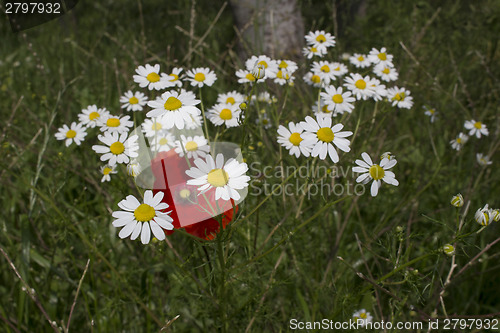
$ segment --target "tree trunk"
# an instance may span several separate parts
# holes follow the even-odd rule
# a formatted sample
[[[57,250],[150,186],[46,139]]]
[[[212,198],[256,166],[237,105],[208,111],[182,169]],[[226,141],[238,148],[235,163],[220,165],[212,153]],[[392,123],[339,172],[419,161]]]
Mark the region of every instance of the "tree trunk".
[[[246,59],[252,55],[257,55],[264,54],[276,59],[278,58],[297,59],[301,57],[301,50],[304,44],[304,26],[301,14],[296,0],[231,0],[230,2],[237,29],[244,40],[240,43],[238,52],[241,59]]]

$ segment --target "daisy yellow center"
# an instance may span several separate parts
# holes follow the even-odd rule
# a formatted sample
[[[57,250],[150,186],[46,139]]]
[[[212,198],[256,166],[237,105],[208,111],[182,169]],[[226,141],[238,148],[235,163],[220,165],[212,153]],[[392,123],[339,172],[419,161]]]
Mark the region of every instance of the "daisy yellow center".
[[[334,69],[336,71],[340,71],[341,70],[340,66]]]
[[[89,119],[92,121],[100,117],[100,114],[99,113],[94,111],[95,112],[91,112],[89,115]]]
[[[322,112],[326,113],[330,113],[332,111],[328,110],[328,106],[326,105],[325,105],[321,108]]]
[[[430,109],[429,111],[428,109],[429,113],[434,114],[435,112],[435,110],[434,109]]]
[[[107,167],[106,166],[103,170],[103,174],[106,175],[108,175],[112,170],[111,168]]]
[[[129,99],[129,104],[138,104],[139,101],[137,97],[134,96]]]
[[[330,72],[330,70],[329,66],[325,65],[324,65],[319,69],[323,72],[326,73]]]
[[[361,62],[364,61],[364,57],[362,56],[360,56],[356,59],[359,59],[357,60]]]
[[[311,47],[310,50],[312,53],[316,53],[318,51],[316,47]]]
[[[109,118],[106,123],[107,126],[110,127],[116,127],[120,126],[120,120],[117,118]]]
[[[74,138],[76,135],[77,134],[76,131],[70,129],[70,130],[67,131],[66,136],[68,138]]]
[[[476,122],[475,121],[474,126],[476,129],[481,129],[482,127],[482,123],[480,122]]]
[[[152,130],[157,131],[162,129],[162,127],[161,123],[157,122],[155,124],[154,122],[151,128]]]
[[[266,62],[262,60],[263,61],[261,61],[257,64],[260,65],[265,66],[263,67],[267,69],[268,67],[268,66],[267,62]]]
[[[383,168],[376,164],[374,165],[372,165],[369,169],[369,173],[371,177],[375,180],[379,180],[383,178],[385,174],[385,172]]]
[[[254,75],[250,73],[247,73],[249,74],[245,74],[247,75],[245,76],[247,80],[251,81],[255,81],[256,79]]]
[[[185,149],[188,151],[196,151],[198,148],[198,144],[194,141],[190,141],[185,144]]]
[[[287,74],[286,73],[284,77],[283,74],[282,70],[279,70],[277,73],[276,77],[280,79],[284,79],[288,80],[289,79],[289,75]]]
[[[293,133],[292,133],[289,139],[290,142],[295,146],[299,146],[300,144],[303,140],[300,135],[299,133],[295,132]]]
[[[387,58],[386,53],[379,53],[378,56],[379,59],[383,61],[387,60]]]
[[[316,37],[316,41],[320,43],[326,42],[326,37],[323,35],[321,34]]]
[[[204,73],[197,73],[196,75],[195,73],[194,79],[199,82],[201,82],[205,81],[206,77],[205,77]]]
[[[363,313],[360,314],[360,318],[362,319],[366,319],[367,318],[367,314],[363,312]]]
[[[207,178],[208,183],[215,187],[220,187],[225,186],[228,182],[228,174],[225,170],[221,169],[213,169],[208,173]]]
[[[183,189],[179,192],[179,196],[184,199],[190,198],[189,197],[191,193],[188,189]]]
[[[159,81],[160,80],[160,76],[157,73],[153,72],[149,74],[148,74],[146,78],[147,78],[148,81],[154,83]]]
[[[125,146],[120,142],[116,142],[112,144],[111,144],[110,148],[110,152],[114,154],[115,155],[119,155],[123,153],[125,149]]]
[[[457,138],[456,141],[457,144],[459,144],[463,141],[462,140],[461,138]]]
[[[135,209],[134,214],[135,217],[137,221],[144,222],[150,221],[154,218],[156,213],[155,212],[154,208],[147,204],[141,204]]]
[[[164,104],[164,108],[167,110],[171,111],[179,109],[181,106],[182,108],[182,102],[178,99],[176,97],[170,96],[166,101]]]
[[[235,104],[235,100],[234,97],[229,97],[226,99],[226,103],[231,104]]]
[[[269,120],[267,119],[263,119],[262,122],[265,126],[266,125],[269,123]]]
[[[287,68],[288,66],[288,65],[285,61],[281,61],[280,65],[279,63],[279,68]]]
[[[355,84],[356,88],[361,89],[365,89],[366,87],[366,82],[362,79],[360,79],[355,82]]]
[[[401,101],[405,99],[405,93],[403,92],[399,93],[395,93],[397,94],[392,98],[394,100]]]
[[[317,75],[313,75],[311,78],[311,80],[312,82],[318,84],[316,83],[320,83],[321,80],[319,76]]]
[[[334,134],[330,127],[324,127],[322,128],[321,128],[317,131],[317,135],[318,139],[324,142],[328,143],[333,141],[334,139]]]
[[[165,138],[161,138],[159,141],[159,145],[166,145],[168,142],[169,141]]]
[[[333,94],[332,101],[337,104],[343,103],[343,98],[341,94],[335,94],[334,96]]]
[[[384,74],[389,74],[390,72],[389,67],[388,69],[387,67],[383,69],[382,72]]]
[[[223,109],[220,113],[220,118],[224,120],[228,120],[232,119],[232,113],[230,109],[224,108],[226,109]]]
[[[177,81],[179,78],[179,76],[175,74],[171,73],[170,76],[175,77],[169,81],[172,81],[170,82]]]

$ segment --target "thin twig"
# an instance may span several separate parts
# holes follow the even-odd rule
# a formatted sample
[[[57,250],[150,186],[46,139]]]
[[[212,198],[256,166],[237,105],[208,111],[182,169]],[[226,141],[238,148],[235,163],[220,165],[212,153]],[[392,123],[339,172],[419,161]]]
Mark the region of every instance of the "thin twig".
[[[28,284],[22,277],[12,261],[2,247],[0,247],[0,251],[6,259],[20,281],[21,281],[25,288],[27,293],[40,310],[54,331],[59,333],[60,331],[56,324],[56,322],[51,320],[49,316],[43,307],[41,303],[36,295],[36,291],[28,285]]]
[[[69,333],[69,329],[72,316],[74,309],[75,308],[79,292],[84,278],[88,269],[90,261],[90,257],[87,261],[85,268],[81,277],[78,285],[73,303],[71,307],[65,331]]]

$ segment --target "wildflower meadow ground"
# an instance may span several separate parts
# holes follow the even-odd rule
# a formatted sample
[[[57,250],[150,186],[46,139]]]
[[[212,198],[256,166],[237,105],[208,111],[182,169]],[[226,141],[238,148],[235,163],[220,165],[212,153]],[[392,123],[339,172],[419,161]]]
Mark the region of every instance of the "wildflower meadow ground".
[[[21,31],[1,20],[0,79],[1,218],[0,325],[2,332],[270,332],[334,330],[386,332],[499,331],[500,174],[498,170],[500,139],[500,52],[498,42],[500,3],[491,0],[447,2],[354,1],[296,1],[306,27],[297,54],[264,53],[245,43],[231,16],[230,3],[222,1],[108,1],[79,2],[64,16]],[[2,11],[24,10],[24,5],[4,4]]]

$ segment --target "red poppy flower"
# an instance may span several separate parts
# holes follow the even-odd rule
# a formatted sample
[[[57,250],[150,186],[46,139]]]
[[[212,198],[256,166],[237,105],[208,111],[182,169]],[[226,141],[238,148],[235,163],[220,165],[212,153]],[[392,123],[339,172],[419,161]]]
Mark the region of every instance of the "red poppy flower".
[[[165,152],[160,152],[151,162],[151,168],[155,179],[153,187],[153,193],[155,194],[160,191],[164,192],[164,197],[162,201],[167,203],[169,206],[168,210],[172,211],[170,215],[173,219],[174,230],[169,231],[165,230],[166,235],[172,234],[176,229],[183,228],[189,233],[197,237],[204,239],[213,239],[220,229],[220,224],[225,228],[233,219],[233,214],[238,211],[238,206],[234,206],[234,201],[215,200],[215,191],[207,191],[202,195],[198,195],[198,191],[196,186],[187,185],[186,183],[189,178],[185,172],[193,162],[192,158],[188,161],[185,157],[180,157],[172,150]]]

